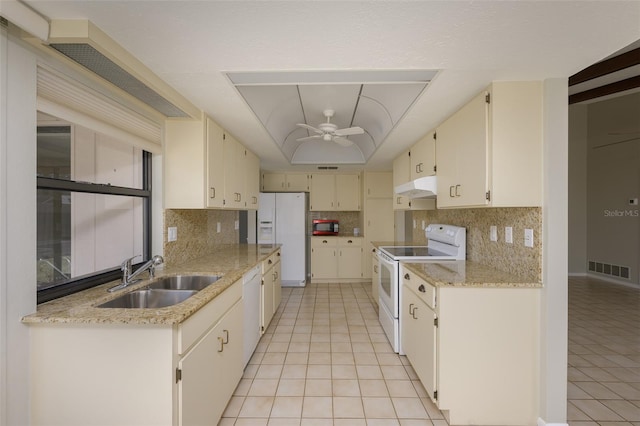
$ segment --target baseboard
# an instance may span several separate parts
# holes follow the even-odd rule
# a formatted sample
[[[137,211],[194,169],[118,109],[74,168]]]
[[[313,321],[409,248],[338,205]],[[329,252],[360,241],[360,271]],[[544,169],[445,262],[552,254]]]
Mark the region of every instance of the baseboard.
[[[568,423],[546,423],[543,419],[539,418],[538,418],[537,422],[537,426],[568,426]]]
[[[588,274],[585,272],[577,272],[571,273],[571,272],[567,275],[570,277],[587,277]]]
[[[624,286],[638,289],[640,287],[638,284],[624,280],[618,279],[600,274],[596,274],[588,273],[587,276],[589,278],[615,284]]]

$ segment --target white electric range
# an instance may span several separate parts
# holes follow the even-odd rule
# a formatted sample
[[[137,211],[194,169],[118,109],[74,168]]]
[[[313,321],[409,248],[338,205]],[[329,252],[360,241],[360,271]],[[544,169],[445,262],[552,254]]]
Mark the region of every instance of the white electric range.
[[[403,278],[399,276],[399,265],[400,261],[419,262],[441,262],[461,260],[466,260],[466,228],[439,224],[431,224],[424,229],[427,240],[427,246],[382,246],[378,247],[379,271],[378,285],[379,295],[379,320],[395,352],[400,354],[404,354],[401,346],[400,325],[401,283]]]

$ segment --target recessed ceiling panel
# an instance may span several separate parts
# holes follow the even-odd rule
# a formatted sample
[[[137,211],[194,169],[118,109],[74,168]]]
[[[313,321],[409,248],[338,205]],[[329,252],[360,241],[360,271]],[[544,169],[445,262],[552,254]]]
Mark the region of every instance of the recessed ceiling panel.
[[[364,85],[361,96],[372,99],[385,106],[392,121],[394,127],[423,91],[427,85],[426,83],[404,83],[402,84],[370,84]]]
[[[304,118],[302,114],[298,92],[296,86],[244,86],[238,88],[239,91],[269,133],[278,144],[282,144],[297,122],[304,122]]]
[[[331,119],[331,123],[337,125],[339,129],[350,127],[354,112],[356,107],[361,85],[341,84],[336,85],[311,85],[299,86],[300,95],[306,120],[306,124],[316,127],[321,123],[326,122],[323,111],[330,109],[334,111],[334,115]]]
[[[358,106],[354,119],[354,125],[361,127],[367,131],[375,142],[377,147],[383,141],[394,126],[392,119],[386,106],[376,100],[371,98],[361,97]]]

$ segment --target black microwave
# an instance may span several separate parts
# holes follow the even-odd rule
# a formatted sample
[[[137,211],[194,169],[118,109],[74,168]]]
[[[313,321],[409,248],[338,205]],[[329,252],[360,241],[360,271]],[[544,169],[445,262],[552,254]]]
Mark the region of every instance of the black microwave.
[[[339,221],[331,219],[313,219],[312,235],[338,235],[339,231]]]

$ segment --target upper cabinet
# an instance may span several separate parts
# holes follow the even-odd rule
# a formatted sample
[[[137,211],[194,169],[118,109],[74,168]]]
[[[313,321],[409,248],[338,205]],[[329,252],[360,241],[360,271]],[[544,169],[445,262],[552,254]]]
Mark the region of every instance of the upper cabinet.
[[[164,157],[164,208],[214,208],[239,209],[257,209],[259,186],[259,159],[209,118],[201,120],[167,119],[165,126]]]
[[[413,145],[409,151],[410,163],[410,180],[414,180],[422,177],[434,175],[436,174],[435,160],[435,132],[432,131]]]
[[[410,181],[414,179],[412,176],[412,149],[411,149],[404,152],[395,159],[393,163],[393,185],[394,187]],[[430,210],[435,208],[435,199],[413,199],[393,193],[393,210]],[[427,160],[422,160],[422,166],[426,168]],[[418,161],[415,165],[417,168],[421,161]],[[434,170],[432,166],[430,170]]]
[[[310,210],[315,211],[357,211],[361,210],[361,187],[359,174],[312,174],[310,177]]]
[[[541,205],[542,185],[542,84],[538,82],[495,82],[438,127],[436,142],[438,198],[437,203],[439,208],[488,206],[495,207],[521,207]]]
[[[280,173],[264,172],[262,175],[262,191],[267,192],[310,192],[309,183],[309,175],[305,173]]]

